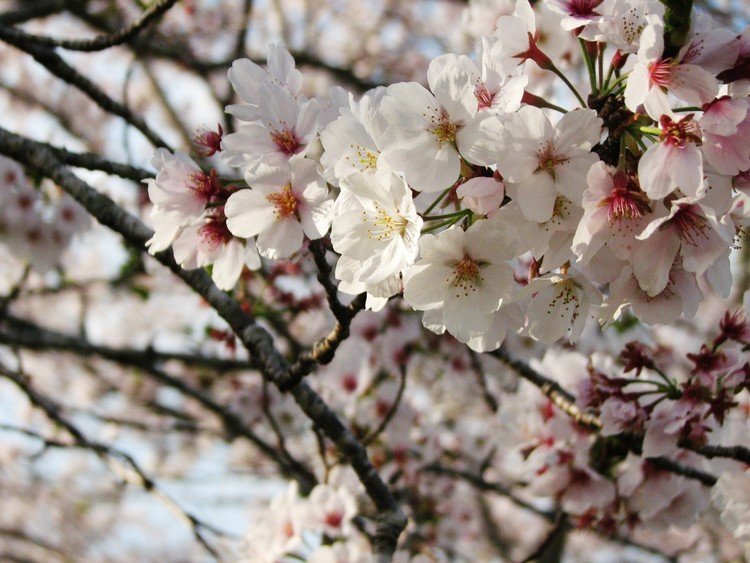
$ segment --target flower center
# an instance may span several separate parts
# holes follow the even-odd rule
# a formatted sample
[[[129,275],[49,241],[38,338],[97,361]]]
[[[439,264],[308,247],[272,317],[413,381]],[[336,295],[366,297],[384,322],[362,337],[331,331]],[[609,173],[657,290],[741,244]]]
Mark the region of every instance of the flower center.
[[[218,207],[209,217],[207,221],[199,230],[199,237],[213,249],[217,248],[219,245],[226,244],[233,236],[227,227],[226,222],[226,217],[224,214],[223,207]]]
[[[280,152],[291,156],[300,152],[302,147],[300,140],[296,136],[295,132],[289,129],[284,129],[282,130],[272,130],[271,134],[271,138],[278,148]]]
[[[660,124],[662,131],[661,137],[663,141],[674,146],[684,147],[689,141],[698,145],[702,144],[701,133],[699,126],[693,119],[693,114],[689,114],[676,122],[672,120],[669,116],[663,115],[660,120]]]
[[[380,241],[392,238],[396,234],[403,237],[406,231],[408,220],[400,215],[393,216],[377,202],[374,202],[375,212],[362,211],[364,222],[372,224],[372,227],[367,229],[368,238]]]
[[[327,513],[325,520],[326,524],[330,527],[335,528],[339,528],[343,521],[343,514],[337,512]]]
[[[697,237],[709,238],[705,232],[708,227],[706,220],[695,211],[695,206],[691,205],[681,205],[680,208],[669,222],[675,229],[681,240],[687,244],[694,246],[698,246]]]
[[[672,64],[670,59],[662,59],[664,60],[659,60],[649,65],[649,76],[651,85],[656,85],[662,88],[668,88],[671,82]]]
[[[570,11],[572,15],[583,16],[583,17],[597,15],[594,9],[604,0],[572,0],[570,3]]]
[[[188,179],[188,188],[199,196],[207,200],[208,200],[214,195],[218,194],[221,190],[217,171],[213,168],[209,174],[198,172],[191,174]]]
[[[431,120],[433,123],[433,128],[429,130],[435,137],[440,145],[454,142],[456,138],[457,125],[451,122],[446,112],[442,111],[438,116],[431,116]]]
[[[578,287],[576,283],[569,278],[564,278],[554,284],[555,288],[554,296],[550,303],[548,314],[550,314],[554,311],[558,311],[562,317],[572,308],[571,322],[575,322],[579,316],[581,303],[578,292]]]
[[[288,184],[283,187],[281,191],[266,196],[267,200],[275,206],[274,213],[278,219],[287,218],[296,214],[298,206],[298,200],[292,191],[291,184]]]
[[[478,102],[478,110],[486,109],[492,106],[495,96],[495,94],[489,92],[485,85],[480,83],[476,86],[475,91],[475,96]]]
[[[464,296],[468,296],[470,292],[475,292],[481,285],[484,280],[480,273],[480,268],[484,264],[473,259],[468,254],[464,254],[463,258],[453,266],[453,277],[448,279],[449,284],[456,288],[456,297],[460,297],[462,291]]]
[[[610,195],[601,202],[600,206],[608,206],[608,220],[610,224],[623,219],[630,220],[638,219],[650,210],[644,197],[638,192],[629,187],[629,179],[625,173],[618,171],[613,178],[614,182],[614,187]]]
[[[565,157],[556,154],[551,142],[547,141],[544,145],[541,146],[537,154],[539,164],[535,173],[542,172],[548,173],[555,182],[556,180],[556,167],[566,163],[570,160]]]
[[[357,160],[360,166],[364,169],[376,169],[377,167],[378,154],[371,151],[360,145],[351,144],[349,148],[353,149]],[[347,155],[346,160],[350,159]]]

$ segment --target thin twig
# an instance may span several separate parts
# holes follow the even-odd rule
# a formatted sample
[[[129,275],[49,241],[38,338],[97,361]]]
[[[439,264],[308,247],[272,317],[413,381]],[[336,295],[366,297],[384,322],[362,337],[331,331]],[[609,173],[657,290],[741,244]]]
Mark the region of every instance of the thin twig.
[[[32,42],[45,47],[87,52],[100,51],[128,42],[136,36],[150,24],[164,14],[175,4],[178,0],[157,0],[132,24],[118,31],[88,39],[69,39],[30,34],[20,29],[9,27],[2,28],[2,32],[8,36],[12,36],[20,40]]]
[[[50,420],[65,429],[75,442],[75,446],[92,451],[109,463],[118,474],[129,482],[139,486],[163,502],[184,520],[188,522],[197,541],[214,557],[218,557],[218,553],[205,538],[203,531],[209,531],[215,534],[224,535],[222,531],[202,521],[194,515],[181,507],[155,483],[130,455],[103,443],[90,440],[63,415],[60,405],[34,388],[30,380],[25,374],[11,370],[0,364],[0,375],[12,381],[27,397],[32,404],[44,412]],[[71,444],[46,438],[30,430],[23,430],[24,434],[41,440],[46,447],[71,448]],[[132,479],[133,474],[138,478]]]
[[[391,561],[399,537],[408,522],[398,501],[372,464],[364,447],[338,416],[306,382],[302,381],[288,391],[306,415],[334,443],[338,451],[354,470],[376,508],[376,532],[373,538],[373,550],[377,563]],[[98,192],[64,167],[51,151],[29,139],[0,128],[0,152],[53,180],[93,215],[99,222],[121,234],[128,242],[142,249],[153,233],[141,221],[117,205],[105,195]],[[253,361],[265,378],[278,387],[289,378],[289,365],[274,345],[271,335],[243,310],[238,302],[226,293],[218,289],[209,276],[203,270],[183,270],[176,262],[170,249],[156,254],[155,258],[168,268],[204,299],[229,325],[249,352]]]
[[[374,442],[385,430],[397,412],[402,399],[406,384],[406,367],[402,365],[400,371],[400,376],[399,387],[395,398],[383,419],[376,428],[362,439],[362,444],[368,446]]]
[[[144,120],[125,105],[109,97],[102,89],[63,60],[60,56],[50,49],[20,38],[0,27],[0,39],[22,51],[26,52],[51,73],[66,82],[75,86],[83,92],[104,110],[120,117],[140,131],[149,141],[157,147],[169,148],[168,144],[146,124]]]

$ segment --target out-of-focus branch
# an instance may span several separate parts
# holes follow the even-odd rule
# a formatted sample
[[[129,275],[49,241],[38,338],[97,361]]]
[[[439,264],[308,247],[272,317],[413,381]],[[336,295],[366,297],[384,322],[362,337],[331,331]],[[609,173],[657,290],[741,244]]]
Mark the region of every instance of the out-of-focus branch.
[[[297,360],[290,368],[287,379],[282,382],[282,389],[288,389],[294,387],[319,364],[324,365],[332,361],[340,344],[349,337],[351,323],[356,315],[364,308],[366,300],[366,294],[360,294],[347,305],[343,305],[339,300],[337,288],[331,279],[331,273],[332,269],[326,258],[326,250],[322,241],[318,240],[310,242],[310,249],[318,270],[317,278],[325,290],[329,307],[337,322],[331,332],[325,337],[314,343],[311,349],[300,353]]]
[[[573,419],[576,423],[593,431],[598,432],[601,428],[601,422],[595,415],[588,413],[582,413],[575,404],[576,399],[574,395],[554,381],[541,374],[519,359],[513,357],[502,347],[491,354],[499,359],[519,375],[536,386],[559,408]],[[716,483],[717,479],[715,475],[684,465],[665,457],[645,458],[657,467],[685,477],[699,481],[705,485],[712,486]],[[627,447],[636,454],[642,455],[640,436],[627,436]],[[713,449],[714,456],[721,457],[733,457],[730,455],[720,455],[732,453],[732,448]],[[680,447],[701,453],[695,445],[680,443]]]
[[[61,406],[46,395],[35,389],[30,380],[25,374],[11,370],[0,363],[0,375],[12,381],[27,397],[32,404],[44,412],[51,421],[63,428],[74,439],[74,444],[46,438],[32,431],[24,430],[23,434],[41,440],[45,447],[68,448],[79,447],[95,453],[112,467],[120,477],[133,484],[141,487],[163,502],[189,524],[196,539],[212,556],[218,557],[217,553],[204,536],[204,531],[209,531],[215,534],[224,535],[222,531],[204,522],[178,505],[170,496],[166,494],[129,454],[101,442],[90,440],[72,423],[63,415]]]
[[[36,0],[32,2],[26,0],[17,2],[21,5],[17,9],[0,14],[0,25],[5,26],[19,24],[33,19],[46,17],[60,12],[65,9],[66,0]]]
[[[600,421],[593,414],[581,412],[575,404],[575,396],[553,380],[544,376],[519,359],[513,357],[502,347],[491,353],[520,376],[533,384],[559,408],[575,420],[577,424],[592,430],[598,430],[602,427]]]
[[[94,83],[71,66],[52,50],[38,45],[32,42],[8,32],[8,28],[0,28],[0,39],[33,57],[40,64],[45,67],[48,71],[62,80],[76,87],[83,92],[104,110],[120,117],[137,129],[155,146],[169,148],[167,143],[155,132],[148,126],[144,120],[125,105],[111,98]]]
[[[468,471],[451,468],[435,462],[423,467],[422,470],[431,473],[457,478],[467,482],[477,489],[482,491],[491,492],[507,498],[520,507],[540,516],[551,523],[555,520],[555,513],[542,510],[519,497],[508,488],[498,483],[491,482],[486,480],[481,476]]]
[[[247,369],[251,367],[250,363],[183,354],[161,354],[150,349],[142,350],[124,350],[95,345],[81,338],[68,336],[42,328],[20,319],[9,316],[0,325],[0,343],[35,350],[56,350],[74,353],[78,356],[98,356],[122,364],[138,368],[153,379],[179,391],[186,396],[195,400],[221,420],[229,437],[243,437],[252,443],[266,456],[278,465],[282,473],[296,480],[303,494],[308,494],[317,483],[317,479],[310,469],[297,460],[283,447],[278,450],[262,439],[233,412],[213,399],[209,394],[186,383],[183,378],[174,377],[158,367],[157,362],[169,360],[178,360],[190,365],[202,365],[216,369]]]
[[[365,448],[341,421],[338,416],[309,385],[302,381],[289,390],[296,402],[309,419],[332,441],[343,458],[351,465],[377,510],[377,528],[372,542],[376,561],[390,561],[396,548],[397,541],[407,522],[406,517],[393,494],[371,463]],[[121,234],[128,242],[142,249],[153,233],[141,221],[118,206],[109,198],[95,190],[65,168],[53,153],[38,143],[0,128],[0,152],[53,180],[82,205],[101,223]],[[266,379],[278,387],[288,379],[289,365],[274,345],[270,334],[242,309],[239,303],[216,286],[203,270],[183,270],[175,261],[170,249],[154,256],[205,299],[229,325],[250,353],[252,360]]]
[[[231,54],[226,58],[215,60],[207,60],[201,59],[195,55],[190,47],[185,41],[173,38],[166,38],[156,33],[146,41],[138,36],[126,44],[136,53],[142,56],[160,58],[172,61],[202,76],[207,73],[219,71],[224,72],[229,68],[236,57]],[[349,68],[340,67],[327,63],[317,56],[303,51],[291,51],[298,65],[310,67],[327,73],[337,80],[363,91],[382,85],[381,83],[368,80],[357,75]],[[84,7],[73,5],[68,8],[72,13],[90,25],[106,33],[114,32],[116,23],[106,18],[87,12]],[[265,59],[253,57],[254,61],[259,64],[265,64]]]
[[[42,46],[53,48],[62,48],[68,50],[91,52],[99,51],[128,42],[136,36],[150,24],[164,14],[175,4],[178,0],[157,0],[132,24],[120,30],[110,34],[102,35],[89,39],[68,39],[30,34],[17,28],[5,27],[0,29],[7,36],[11,36],[21,41],[35,43]]]
[[[379,425],[370,433],[362,439],[362,443],[366,446],[374,442],[385,430],[397,412],[401,402],[406,385],[406,366],[401,366],[399,386],[396,396],[388,411]]]
[[[247,39],[252,17],[253,0],[244,0],[242,10],[239,29],[236,34],[233,48],[230,56],[234,59],[239,59],[246,55]],[[223,111],[225,129],[227,133],[233,132],[236,128],[236,122],[235,117]],[[222,109],[229,105],[234,97],[234,93],[231,85],[229,85],[225,96],[218,100],[219,104]]]

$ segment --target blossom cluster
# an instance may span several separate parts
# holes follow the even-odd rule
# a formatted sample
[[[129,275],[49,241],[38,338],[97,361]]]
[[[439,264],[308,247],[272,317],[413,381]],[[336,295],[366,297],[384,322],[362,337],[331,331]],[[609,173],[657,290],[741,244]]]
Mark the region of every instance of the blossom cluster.
[[[446,54],[433,59],[427,71],[428,89],[417,83],[400,83],[366,92],[359,100],[337,87],[314,99],[304,96],[301,75],[288,51],[276,43],[269,48],[267,69],[243,58],[228,73],[241,102],[226,109],[241,123],[234,134],[213,133],[206,142],[230,166],[240,169],[244,181],[227,182],[213,169],[206,173],[186,155],[158,152],[153,164],[160,172],[149,184],[156,233],[150,249],[158,252],[173,243],[178,261],[186,268],[210,265],[221,289],[233,288],[243,267],[259,268],[259,256],[277,260],[296,255],[307,241],[327,236],[339,257],[335,272],[344,294],[368,293],[367,307],[377,310],[396,294],[423,316],[423,324],[436,333],[448,332],[477,351],[496,349],[510,330],[546,343],[578,338],[589,320],[606,324],[621,317],[627,307],[645,324],[667,323],[694,315],[706,291],[726,296],[731,286],[730,253],[747,220],[747,176],[750,165],[750,119],[744,63],[750,52],[748,32],[740,37],[697,16],[677,53],[667,52],[663,5],[657,0],[623,0],[585,3],[549,1],[533,9],[526,0],[517,0],[512,13],[497,18],[497,30],[478,39],[476,56]],[[537,13],[556,13],[562,30],[576,32],[590,67],[591,89],[586,100],[538,45]],[[568,111],[531,92],[553,91],[560,76],[583,106]],[[611,59],[605,76],[603,60]]]
[[[694,13],[683,36],[676,41],[659,0],[545,1],[516,0],[495,16],[495,27],[479,34],[473,55],[444,54],[430,61],[424,85],[412,81],[375,88],[357,98],[338,87],[310,98],[291,54],[279,44],[270,45],[266,68],[246,59],[235,61],[228,75],[240,102],[226,108],[238,125],[236,131],[202,134],[203,157],[217,156],[214,166],[160,150],[153,162],[159,173],[149,184],[155,234],[149,245],[153,253],[173,246],[177,260],[185,268],[212,266],[212,275],[221,289],[233,290],[245,267],[259,269],[263,260],[302,262],[308,241],[319,240],[337,256],[334,272],[340,293],[367,296],[366,307],[381,317],[393,340],[376,353],[363,332],[343,344],[321,384],[325,398],[352,418],[352,428],[370,444],[377,469],[407,487],[413,514],[427,498],[447,514],[467,520],[464,541],[472,536],[477,515],[445,490],[440,479],[420,479],[431,458],[446,452],[493,459],[492,430],[517,447],[493,464],[502,481],[527,482],[530,494],[553,498],[579,525],[614,534],[640,527],[691,526],[710,501],[700,482],[661,468],[650,457],[699,467],[702,459],[692,451],[726,428],[727,415],[748,395],[747,324],[740,313],[726,315],[718,338],[689,356],[689,367],[659,357],[659,351],[639,342],[626,346],[617,364],[611,357],[550,351],[540,367],[565,384],[578,392],[575,409],[594,419],[595,433],[548,400],[530,410],[531,398],[501,407],[489,428],[466,413],[446,384],[444,400],[463,414],[442,412],[433,416],[456,431],[450,437],[434,435],[417,424],[424,411],[416,394],[391,412],[404,391],[391,376],[408,368],[410,381],[455,369],[434,369],[424,357],[405,367],[407,346],[435,350],[444,345],[459,374],[477,357],[451,347],[458,341],[477,353],[496,350],[513,332],[545,344],[578,340],[587,326],[606,325],[632,318],[652,326],[693,317],[706,296],[728,297],[732,284],[730,258],[748,223],[750,187],[750,30],[739,36]],[[317,535],[340,537],[321,520],[299,524],[290,516],[299,500],[295,493],[274,502],[276,523],[260,543],[288,555],[298,549],[307,529]],[[454,339],[418,336],[406,320],[389,324],[389,300],[420,314],[423,327]],[[239,384],[237,413],[260,420],[262,386]],[[303,421],[292,400],[280,399],[287,424]],[[446,519],[424,525],[437,536],[450,537]],[[388,443],[377,440],[379,421],[388,421]],[[328,553],[326,561],[355,556]]]
[[[61,255],[71,242],[75,236],[88,228],[90,220],[85,210],[69,196],[65,195],[58,189],[44,189],[50,186],[35,186],[18,163],[5,157],[0,157],[0,240],[15,257],[31,265],[37,270],[43,272],[56,266]]]

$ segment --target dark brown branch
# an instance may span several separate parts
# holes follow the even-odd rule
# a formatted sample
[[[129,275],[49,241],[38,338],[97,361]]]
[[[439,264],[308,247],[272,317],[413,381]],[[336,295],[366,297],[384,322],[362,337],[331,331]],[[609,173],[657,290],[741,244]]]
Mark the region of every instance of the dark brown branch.
[[[553,527],[550,530],[548,534],[533,553],[526,557],[522,563],[529,563],[536,560],[540,563],[556,563],[560,561],[562,557],[566,535],[570,528],[567,516],[563,513],[559,513]]]
[[[21,6],[16,10],[7,12],[0,14],[0,25],[4,26],[20,24],[33,19],[46,17],[63,11],[65,7],[65,0],[36,0],[32,3],[27,0],[22,0],[18,2]]]
[[[174,359],[193,365],[197,364],[219,369],[225,368],[246,369],[251,367],[249,363],[207,358],[192,355],[176,354],[161,354],[150,349],[142,350],[124,350],[94,345],[82,339],[68,336],[41,328],[26,321],[9,316],[0,325],[0,344],[5,344],[38,350],[57,350],[71,352],[79,356],[96,356],[140,369],[150,377],[172,388],[197,401],[221,420],[230,438],[241,437],[251,442],[265,455],[276,463],[283,474],[295,479],[299,483],[302,494],[308,494],[317,483],[316,475],[284,449],[277,450],[258,436],[234,413],[212,399],[208,393],[187,384],[183,379],[170,375],[157,366],[156,362]]]
[[[89,79],[77,71],[52,50],[46,47],[42,47],[32,42],[17,37],[13,34],[8,33],[7,28],[0,28],[0,39],[26,53],[30,55],[51,73],[67,83],[75,86],[87,95],[103,110],[120,117],[137,129],[155,146],[168,148],[167,143],[147,125],[144,120],[125,105],[114,100]]]
[[[92,153],[83,153],[71,152],[66,149],[49,145],[45,145],[54,153],[61,163],[74,167],[90,170],[96,170],[104,172],[108,174],[131,180],[146,188],[142,181],[148,178],[152,178],[155,174],[144,169],[126,164],[115,162]]]
[[[381,422],[378,427],[362,439],[363,445],[367,446],[374,442],[385,430],[397,412],[402,399],[406,384],[406,367],[401,365],[399,387],[395,398],[388,411]]]
[[[164,14],[175,4],[178,0],[158,0],[150,7],[132,24],[120,30],[110,34],[102,35],[89,39],[68,39],[29,34],[20,29],[9,27],[0,28],[0,31],[21,41],[35,43],[41,46],[53,48],[62,48],[68,50],[91,52],[104,50],[127,42],[135,37],[150,24]]]
[[[575,396],[553,380],[544,376],[519,359],[513,357],[502,347],[490,353],[492,354],[520,376],[533,384],[559,408],[575,420],[578,425],[594,430],[601,430],[601,424],[597,417],[589,413],[582,412],[575,404]]]
[[[376,533],[373,539],[373,548],[377,561],[389,561],[396,548],[397,541],[407,522],[406,517],[397,501],[370,461],[366,449],[313,389],[302,380],[289,391],[308,418],[322,430],[352,467],[378,511]],[[0,128],[0,152],[53,180],[89,211],[99,222],[121,234],[128,242],[142,249],[153,233],[141,221],[118,206],[108,197],[96,191],[64,167],[53,153],[38,143]],[[267,380],[280,387],[281,383],[288,380],[289,365],[273,344],[271,335],[242,310],[238,302],[217,288],[209,276],[203,270],[183,270],[175,261],[170,249],[154,256],[205,299],[229,325],[250,353],[252,360]]]
[[[717,458],[729,458],[750,465],[750,450],[746,447],[738,445],[733,446],[713,445],[709,444],[703,445],[696,445],[687,440],[682,440],[677,444],[683,448],[692,451],[710,459]]]
[[[576,423],[593,431],[598,432],[601,428],[601,422],[595,415],[588,413],[582,413],[575,404],[576,400],[575,396],[556,382],[539,373],[526,363],[519,359],[512,357],[503,347],[490,353],[512,369],[520,376],[536,386],[559,408],[573,419]],[[716,476],[689,466],[685,466],[666,457],[659,457],[655,458],[645,458],[656,466],[682,476],[699,481],[705,485],[712,486],[717,482]],[[626,444],[629,450],[642,456],[641,444],[643,436],[627,436]]]
[[[157,351],[150,347],[142,349],[115,348],[93,344],[78,337],[70,336],[46,329],[18,317],[8,315],[4,320],[0,320],[0,344],[22,347],[37,350],[55,350],[71,352],[84,357],[97,356],[117,362],[139,367],[172,360],[181,362],[191,367],[199,366],[214,369],[221,372],[252,369],[252,364],[246,361],[236,360],[185,353],[161,351]]]
[[[339,299],[337,288],[331,279],[332,268],[326,257],[326,250],[322,239],[310,242],[310,249],[318,270],[317,278],[325,290],[329,307],[337,321],[332,331],[325,337],[314,343],[311,349],[300,353],[297,360],[290,368],[287,380],[282,382],[282,389],[289,389],[296,385],[318,365],[325,365],[332,361],[340,344],[349,337],[351,323],[356,315],[365,307],[366,299],[366,294],[357,295],[348,305],[343,305]]]
[[[148,492],[153,494],[175,510],[188,522],[197,541],[214,557],[218,557],[217,553],[204,537],[203,530],[222,535],[221,531],[203,522],[195,516],[181,507],[158,486],[154,480],[145,473],[137,462],[127,453],[100,442],[90,440],[74,425],[63,415],[61,406],[50,398],[34,388],[30,380],[25,374],[10,370],[0,364],[0,375],[12,381],[26,396],[33,405],[43,411],[51,421],[63,428],[73,438],[76,446],[93,452],[103,459],[122,464],[134,473],[139,478],[137,484]],[[72,444],[49,439],[36,434],[46,447],[55,447],[70,448]],[[34,436],[35,432],[25,431],[25,435]]]

